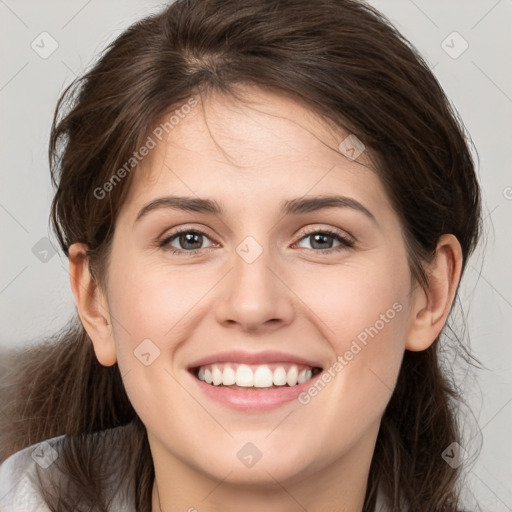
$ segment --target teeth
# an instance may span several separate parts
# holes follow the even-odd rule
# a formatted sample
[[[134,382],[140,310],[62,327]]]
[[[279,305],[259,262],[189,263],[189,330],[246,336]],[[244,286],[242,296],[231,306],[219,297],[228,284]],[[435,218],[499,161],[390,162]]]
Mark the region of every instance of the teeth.
[[[298,370],[296,366],[295,365],[290,368],[290,369],[287,374],[287,383],[289,386],[293,386],[297,384]]]
[[[236,385],[242,387],[254,387],[254,375],[250,367],[242,364],[237,368],[236,375]]]
[[[264,366],[259,366],[254,373],[254,387],[271,387],[273,384],[273,373],[268,367]]]
[[[212,368],[212,378],[213,384],[217,386],[222,383],[223,378],[223,374],[219,368],[215,364]]]
[[[273,377],[273,381],[275,385],[279,386],[286,385],[287,381],[287,373],[285,369],[281,366],[274,370]]]
[[[310,370],[303,370],[299,373],[298,378],[298,383],[300,384],[310,379],[312,375],[312,371]]]
[[[235,371],[229,366],[227,364],[224,368],[223,373],[222,385],[231,385],[235,384],[236,380],[236,378]]]
[[[197,376],[200,380],[218,387],[219,385],[230,386],[235,385],[239,387],[269,388],[273,386],[293,386],[300,384],[312,378],[313,374],[312,368],[300,366],[300,368],[295,364],[288,366],[288,370],[281,364],[277,365],[265,365],[251,366],[244,364],[228,363],[207,365],[199,368]]]

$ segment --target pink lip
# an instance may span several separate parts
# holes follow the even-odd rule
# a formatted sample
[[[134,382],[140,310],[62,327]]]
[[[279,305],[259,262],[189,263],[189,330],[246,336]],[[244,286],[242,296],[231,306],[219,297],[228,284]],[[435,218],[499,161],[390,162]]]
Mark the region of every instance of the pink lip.
[[[223,386],[213,386],[202,381],[197,378],[190,372],[188,372],[190,376],[195,382],[199,390],[205,394],[208,398],[239,411],[250,412],[258,412],[271,410],[297,399],[300,394],[314,384],[321,373],[318,374],[311,379],[301,384],[291,387],[286,386],[270,390],[236,390]],[[209,363],[200,363],[200,365]]]
[[[204,365],[223,362],[227,362],[251,364],[262,364],[284,362],[288,362],[313,367],[323,367],[320,363],[282,352],[276,351],[254,352],[248,352],[232,350],[210,355],[195,361],[187,367],[189,369],[196,368]]]

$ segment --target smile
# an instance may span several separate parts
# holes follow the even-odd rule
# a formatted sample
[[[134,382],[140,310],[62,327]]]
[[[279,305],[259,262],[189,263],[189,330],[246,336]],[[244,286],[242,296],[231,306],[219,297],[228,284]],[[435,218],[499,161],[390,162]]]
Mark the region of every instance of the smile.
[[[193,370],[193,374],[201,381],[214,386],[225,386],[231,389],[241,389],[246,390],[250,389],[267,390],[276,389],[282,387],[293,387],[308,381],[321,372],[321,368],[282,362],[283,363],[261,364],[243,364],[231,362],[218,363],[203,365]]]

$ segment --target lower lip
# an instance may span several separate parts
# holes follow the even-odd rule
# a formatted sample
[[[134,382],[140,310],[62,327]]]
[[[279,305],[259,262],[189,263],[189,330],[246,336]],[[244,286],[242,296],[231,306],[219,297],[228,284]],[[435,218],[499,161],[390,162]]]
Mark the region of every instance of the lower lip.
[[[322,371],[307,381],[291,387],[287,386],[269,390],[263,390],[253,389],[245,391],[232,389],[225,386],[216,386],[208,384],[200,380],[191,373],[187,372],[194,381],[200,390],[209,398],[237,410],[244,411],[262,411],[271,410],[297,399],[300,394],[311,386],[321,374]]]

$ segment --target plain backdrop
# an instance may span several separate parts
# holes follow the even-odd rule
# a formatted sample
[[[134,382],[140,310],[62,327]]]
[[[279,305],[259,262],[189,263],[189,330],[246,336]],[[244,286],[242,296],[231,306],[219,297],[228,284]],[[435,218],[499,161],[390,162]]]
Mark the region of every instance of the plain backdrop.
[[[453,316],[460,333],[465,319],[466,330],[463,336],[483,365],[481,370],[469,370],[462,361],[455,369],[479,427],[469,438],[461,455],[470,460],[481,444],[480,458],[466,471],[470,489],[467,497],[469,509],[499,512],[512,511],[512,372],[512,263],[512,173],[510,164],[512,97],[512,0],[376,0],[369,2],[383,12],[424,56],[462,118],[478,151],[477,165],[483,191],[486,241],[470,261],[461,288],[463,312]],[[68,280],[67,259],[51,247],[57,243],[47,227],[52,194],[47,159],[49,130],[56,101],[65,86],[91,64],[98,52],[135,20],[160,8],[162,3],[149,0],[74,0],[70,1],[0,0],[0,31],[2,64],[0,68],[1,141],[0,162],[0,241],[2,245],[0,272],[0,348],[6,349],[39,339],[63,326],[75,311]]]

